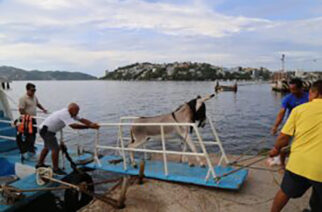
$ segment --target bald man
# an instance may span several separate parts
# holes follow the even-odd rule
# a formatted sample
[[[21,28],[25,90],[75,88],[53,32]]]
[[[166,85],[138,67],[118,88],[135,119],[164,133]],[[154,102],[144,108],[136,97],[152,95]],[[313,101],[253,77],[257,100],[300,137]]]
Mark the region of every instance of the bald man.
[[[83,118],[78,117],[79,110],[80,110],[79,106],[75,103],[71,103],[68,107],[55,112],[48,116],[40,126],[40,135],[44,141],[44,147],[39,158],[38,165],[37,163],[36,168],[41,167],[49,167],[44,164],[45,159],[50,149],[52,153],[52,162],[54,174],[61,175],[67,174],[62,170],[58,166],[59,162],[59,151],[60,149],[56,137],[56,133],[62,130],[65,126],[69,126],[74,129],[86,129],[90,128],[94,129],[98,129],[99,125],[88,120]]]

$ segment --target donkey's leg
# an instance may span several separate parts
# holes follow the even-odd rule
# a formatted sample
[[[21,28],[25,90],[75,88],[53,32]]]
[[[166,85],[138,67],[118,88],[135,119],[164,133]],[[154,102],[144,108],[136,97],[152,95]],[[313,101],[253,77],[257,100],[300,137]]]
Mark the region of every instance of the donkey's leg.
[[[183,142],[183,147],[182,151],[185,152],[186,152],[187,148],[186,137],[187,139],[188,133],[189,132],[186,127],[175,127],[176,131],[181,138],[182,138]],[[188,157],[185,155],[181,155],[180,158],[180,163],[183,163],[188,162]]]
[[[197,153],[197,151],[196,147],[191,139],[191,138],[188,134],[186,141],[192,152]],[[199,156],[196,156],[196,158],[199,163],[201,167],[205,167],[205,165],[203,161],[201,160]]]
[[[187,148],[187,144],[188,144],[190,149],[194,152],[196,152],[196,151],[195,147],[193,151],[193,148],[192,150],[190,145],[189,142],[190,140],[191,140],[189,134],[189,128],[185,128],[187,127],[184,128],[180,130],[182,131],[178,131],[179,135],[183,138],[184,142],[184,147],[183,152],[186,152]],[[194,165],[188,158],[188,156],[184,155],[182,157],[182,161],[187,162],[188,162],[189,166],[194,166]],[[197,159],[198,163],[200,160]],[[189,141],[188,140],[189,138]],[[193,142],[190,142],[191,143]]]
[[[181,155],[180,160],[181,163],[184,163],[188,161],[188,160],[187,156],[183,155]],[[185,140],[183,142],[183,152],[186,152],[187,148],[187,144]]]
[[[142,145],[148,141],[147,137],[143,137],[141,138],[140,138],[136,140],[135,141],[135,142],[129,144],[128,147],[129,148],[134,148],[134,149]],[[130,151],[130,157],[131,163],[134,168],[137,168],[137,165],[134,159],[134,152],[132,151]]]

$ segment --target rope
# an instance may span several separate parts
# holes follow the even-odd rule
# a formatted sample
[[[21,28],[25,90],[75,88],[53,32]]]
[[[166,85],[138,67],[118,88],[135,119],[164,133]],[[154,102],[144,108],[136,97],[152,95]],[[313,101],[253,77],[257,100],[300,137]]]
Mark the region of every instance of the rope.
[[[60,145],[62,152],[65,156],[69,162],[73,170],[79,173],[84,173],[79,169],[78,169],[76,164],[72,159],[69,154],[66,146],[64,145],[66,144],[61,143]]]
[[[70,187],[63,185],[56,187],[51,187],[39,188],[23,189],[16,188],[11,186],[3,185],[0,187],[0,191],[4,190],[5,189],[9,190],[10,191],[20,193],[29,192],[46,191],[62,190],[70,188]]]
[[[236,163],[241,161],[244,156],[250,153],[253,149],[255,147],[267,141],[266,140],[269,136],[270,138],[270,134],[268,134],[257,143],[256,143],[249,148],[242,154],[236,159],[228,164],[228,165],[232,165]],[[248,160],[247,158],[246,160]]]
[[[14,187],[6,185],[0,185],[0,192],[1,192],[5,189],[10,191],[13,192],[20,193],[29,192],[46,191],[62,190],[71,188],[71,186],[67,185],[61,185],[57,187],[47,187],[37,188],[25,189],[21,189]],[[89,186],[93,185],[97,185],[111,183],[119,182],[123,179],[122,178],[119,178],[115,179],[109,179],[97,182],[90,183],[86,184]],[[51,178],[47,177],[44,178],[51,180]],[[42,177],[44,177],[43,175]],[[60,181],[59,182],[60,184]]]
[[[260,167],[254,167],[250,166],[246,168],[257,170],[265,171],[274,172],[278,172],[283,169],[282,167],[277,169],[266,168]],[[243,167],[244,167],[243,165],[239,164],[235,164],[232,166]]]
[[[261,158],[246,165],[242,166],[241,167],[228,172],[214,178],[216,182],[217,181],[218,182],[221,178],[226,177],[239,171],[243,169],[247,168],[252,165],[257,163],[266,159],[268,157],[264,157],[262,158]]]
[[[249,163],[245,165],[239,165],[240,167],[238,168],[223,174],[214,178],[217,183],[221,178],[226,177],[239,171],[243,169],[251,167],[253,165],[266,159],[270,156],[269,155],[270,150],[268,150],[263,153],[262,152],[263,157],[259,159]],[[285,151],[289,150],[290,146],[290,145],[286,146],[281,149],[281,153],[283,151]]]

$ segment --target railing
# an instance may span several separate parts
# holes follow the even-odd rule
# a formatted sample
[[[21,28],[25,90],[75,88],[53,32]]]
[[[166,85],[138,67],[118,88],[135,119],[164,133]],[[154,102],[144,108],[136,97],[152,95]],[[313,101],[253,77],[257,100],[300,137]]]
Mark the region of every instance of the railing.
[[[164,173],[167,177],[169,175],[167,155],[172,154],[172,155],[191,156],[196,156],[203,157],[206,161],[208,167],[208,171],[205,177],[206,182],[210,176],[216,179],[216,174],[214,168],[207,151],[206,145],[216,145],[220,148],[221,156],[218,165],[220,165],[224,159],[226,163],[229,163],[228,159],[223,148],[216,131],[212,121],[208,119],[212,133],[216,141],[210,141],[204,142],[195,123],[177,123],[179,122],[171,123],[125,123],[124,120],[132,120],[138,117],[123,117],[120,119],[120,123],[100,123],[101,128],[97,132],[95,141],[94,152],[94,157],[97,164],[100,166],[102,166],[98,157],[98,153],[100,149],[113,150],[119,151],[123,159],[123,166],[124,170],[128,170],[126,156],[125,152],[136,152],[151,153],[162,154],[163,157]],[[149,126],[160,127],[161,140],[162,146],[162,150],[156,150],[144,148],[132,148],[126,147],[125,140],[130,140],[130,138],[123,136],[123,127],[127,127],[140,126]],[[170,127],[192,127],[193,131],[197,137],[197,141],[193,141],[194,144],[198,144],[201,148],[201,152],[195,152],[175,151],[166,149],[164,127]],[[118,127],[118,133],[117,146],[103,145],[100,144],[100,131],[103,128],[107,128],[110,127]]]
[[[217,132],[212,120],[209,115],[208,117],[207,115],[207,123],[209,124],[211,131],[212,137],[213,135],[213,140],[203,140],[203,144],[206,146],[218,146],[222,154],[219,161],[218,165],[221,165],[223,161],[224,160],[227,165],[229,162],[229,161],[226,155],[220,139]],[[123,141],[129,141],[132,139],[129,137],[124,137],[123,134],[123,130],[121,126],[119,127],[121,128],[120,130],[122,134],[118,137],[117,144],[118,148],[120,145],[120,137],[124,138],[123,139]],[[125,122],[123,121],[132,121],[135,119],[139,118],[140,117],[130,116],[125,116],[120,118],[120,122],[123,123]],[[178,142],[177,139],[167,139],[167,142],[172,142],[176,143]],[[191,141],[195,144],[199,145],[199,142],[197,141]],[[143,148],[146,148],[144,145]]]
[[[71,139],[69,138],[64,138],[64,132],[67,132],[79,135],[79,132],[77,130],[69,129],[68,128],[63,130],[62,130],[58,133],[60,133],[60,139],[58,140],[62,141],[66,141]],[[14,121],[10,120],[0,120],[0,123],[6,123],[11,125],[11,127],[15,127],[14,125]],[[11,140],[16,140],[16,137],[12,136],[11,137],[9,136],[4,136],[0,135],[0,138]],[[43,120],[46,118],[44,117],[35,116],[31,117],[37,120]],[[39,126],[37,125],[33,125],[33,127],[36,127],[39,131]],[[19,122],[16,123],[19,124]],[[1,133],[1,128],[0,131]]]
[[[68,132],[76,134],[76,136],[80,136],[79,132],[75,130],[69,129],[71,130],[66,129],[59,131],[59,139],[60,143],[63,143],[75,137],[71,136],[70,138],[65,138],[64,136],[64,132]],[[14,121],[10,120],[0,120],[0,123],[6,123],[12,126],[6,128],[7,131],[9,129],[16,126],[14,126]],[[16,141],[16,137],[14,136],[8,136],[0,135],[0,138],[12,141]],[[65,156],[61,151],[61,157],[63,168],[65,168]],[[32,117],[38,120],[43,120],[46,118],[44,117],[34,116]],[[35,126],[38,130],[38,135],[39,133],[39,126],[37,125],[33,125],[34,128]],[[39,145],[43,145],[43,142],[35,142]],[[1,129],[0,131],[1,133]]]
[[[100,149],[113,150],[117,150],[123,159],[123,166],[124,170],[128,170],[126,156],[125,152],[141,152],[145,154],[152,153],[161,154],[163,159],[164,170],[165,176],[169,175],[167,155],[196,156],[203,157],[205,160],[208,167],[208,171],[205,180],[207,181],[211,175],[214,178],[216,178],[216,174],[214,168],[207,151],[206,146],[218,146],[221,154],[219,161],[217,165],[221,165],[224,160],[228,164],[229,162],[215,128],[210,118],[207,118],[214,140],[210,141],[205,141],[204,142],[195,123],[177,123],[179,122],[171,123],[135,123],[123,122],[126,121],[133,120],[139,117],[127,116],[129,117],[123,117],[120,119],[120,123],[100,123],[101,128],[98,130],[96,130],[96,136],[94,144],[94,158],[96,163],[100,166],[102,166],[98,157],[98,153]],[[130,138],[124,136],[123,127],[131,127],[135,126],[149,126],[160,127],[161,140],[162,146],[162,150],[147,149],[145,145],[143,148],[132,148],[126,147],[128,143],[124,141],[130,141]],[[166,149],[166,140],[164,131],[164,127],[192,127],[194,133],[196,137],[196,140],[191,140],[192,144],[197,144],[201,148],[201,152],[185,152],[186,147],[183,151],[175,151]],[[103,128],[108,128],[110,127],[114,127],[118,128],[117,146],[101,145],[100,138],[100,133]],[[62,142],[68,140],[64,138],[64,132],[60,130],[59,136],[59,140]],[[15,137],[4,136],[0,136],[2,138],[10,140],[15,140]],[[0,120],[0,122],[5,123],[12,124],[12,121],[4,120]],[[78,133],[78,130],[65,130],[63,131]],[[178,140],[168,139],[167,142],[178,142]],[[39,120],[43,120],[45,117],[33,117]],[[65,163],[64,157],[62,157],[63,163],[63,167]],[[193,137],[190,134],[189,139]]]

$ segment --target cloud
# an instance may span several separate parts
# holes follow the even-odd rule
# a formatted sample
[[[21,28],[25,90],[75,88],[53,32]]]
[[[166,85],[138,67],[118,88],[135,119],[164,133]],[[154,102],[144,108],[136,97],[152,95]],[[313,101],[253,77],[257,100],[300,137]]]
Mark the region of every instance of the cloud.
[[[236,14],[227,15],[215,9],[218,3],[199,0],[176,1],[104,0],[10,0],[0,2],[0,62],[4,64],[13,65],[30,68],[55,69],[69,69],[77,71],[82,71],[96,75],[102,75],[106,68],[113,69],[118,66],[139,61],[163,62],[182,61],[187,60],[205,62],[226,66],[265,66],[276,69],[279,65],[279,53],[287,52],[287,58],[320,56],[322,48],[321,27],[322,18],[310,18],[303,20],[282,21],[256,17],[248,17]],[[301,51],[303,55],[295,55]]]
[[[25,12],[25,17],[21,19],[21,23],[27,22],[32,25],[39,26],[74,26],[86,23],[90,23],[96,26],[100,29],[109,28],[146,29],[153,29],[165,33],[177,35],[204,35],[214,37],[221,37],[230,35],[245,30],[251,30],[255,28],[269,25],[270,21],[262,19],[227,16],[217,13],[197,2],[192,5],[175,5],[167,3],[152,3],[136,0],[124,0],[126,1],[110,0],[105,1],[99,0],[88,1],[82,0],[36,0],[32,1],[24,0],[17,0],[17,2],[31,10]],[[12,15],[8,17],[3,17],[3,19],[15,23],[17,19]]]

